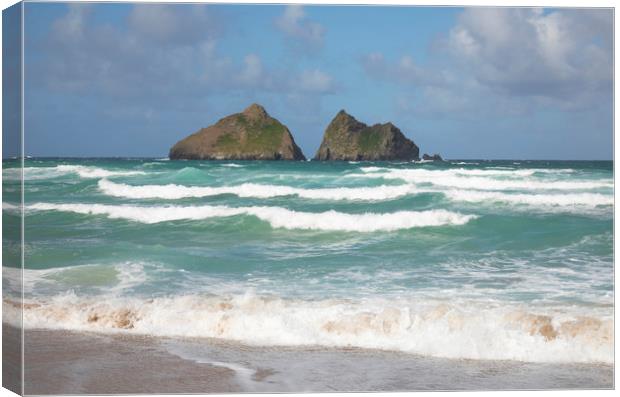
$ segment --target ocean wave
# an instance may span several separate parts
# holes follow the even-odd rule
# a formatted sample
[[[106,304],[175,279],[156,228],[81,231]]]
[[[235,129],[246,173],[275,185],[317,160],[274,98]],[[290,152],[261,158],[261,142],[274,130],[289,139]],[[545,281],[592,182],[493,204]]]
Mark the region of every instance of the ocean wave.
[[[452,165],[478,165],[481,163],[475,162],[466,162],[460,161],[462,162],[451,162]]]
[[[309,199],[340,200],[357,200],[376,201],[394,199],[408,194],[415,193],[416,185],[406,185],[346,188],[348,187],[307,189],[280,185],[268,185],[249,183],[233,186],[208,187],[188,186],[172,184],[162,185],[140,185],[136,186],[112,182],[106,179],[102,179],[98,183],[99,189],[105,194],[110,196],[137,199],[175,199],[205,197],[227,194],[231,194],[241,197],[268,198],[284,196],[296,196]]]
[[[373,166],[370,166],[366,167],[360,167],[359,169],[363,172],[368,173],[372,172],[385,171],[389,170],[388,168]]]
[[[21,213],[21,208],[22,208],[20,204],[16,204],[10,203],[6,201],[3,201],[2,204],[2,210],[5,211],[12,213]]]
[[[468,170],[464,169],[448,170],[402,169],[383,169],[376,167],[362,167],[362,174],[348,174],[347,177],[380,178],[394,180],[400,180],[411,183],[420,184],[431,184],[437,186],[465,189],[488,190],[585,190],[603,188],[613,188],[613,181],[607,180],[547,180],[536,178],[525,178],[533,176],[538,170],[516,170],[512,171],[502,170]],[[503,180],[496,177],[504,177]]]
[[[404,168],[400,169],[396,168],[376,167],[360,167],[360,170],[364,173],[384,172],[389,173],[395,172],[397,174],[402,172],[410,177],[418,176],[423,177],[454,176],[490,176],[513,177],[523,177],[532,176],[538,173],[543,174],[566,174],[576,172],[572,169],[542,169],[538,168],[526,169],[517,169],[505,167],[492,167],[481,169],[474,169],[458,168],[442,170],[418,169]]]
[[[614,196],[596,193],[547,194],[509,194],[497,192],[490,192],[470,190],[451,190],[442,192],[445,196],[454,201],[475,202],[500,202],[516,204],[521,204],[533,206],[549,206],[572,207],[587,207],[610,206],[614,204]]]
[[[227,164],[223,164],[220,166],[224,167],[235,168],[241,168],[245,166],[243,165],[232,163],[228,163]]]
[[[250,207],[206,206],[153,206],[149,207],[141,206],[95,204],[67,204],[37,203],[26,206],[28,211],[53,211],[70,212],[88,215],[103,215],[113,219],[124,219],[149,224],[179,220],[196,220],[243,215],[253,216],[268,223],[274,228],[309,230],[364,232],[389,231],[422,227],[456,225],[463,225],[478,216],[468,215],[443,210],[411,211],[401,211],[390,213],[373,213],[353,214],[338,212],[333,210],[317,213],[294,211],[279,207],[254,206]]]
[[[447,302],[428,300],[384,299],[377,297],[360,301],[339,299],[315,300],[284,299],[276,296],[258,296],[251,293],[227,296],[189,295],[142,299],[135,297],[111,298],[81,297],[68,293],[50,298],[26,300],[23,317],[25,328],[48,328],[110,333],[128,333],[175,337],[204,337],[238,341],[251,345],[274,346],[316,345],[330,347],[356,347],[400,351],[430,356],[463,359],[515,360],[533,362],[614,362],[613,315],[598,315],[560,309],[541,308],[471,302]],[[5,299],[2,304],[8,319],[19,318],[17,301]]]
[[[110,170],[97,167],[77,165],[59,165],[52,167],[24,167],[24,179],[29,180],[35,180],[55,178],[71,174],[76,174],[80,177],[86,179],[119,176],[144,175],[146,173],[142,171],[132,171]],[[10,180],[17,180],[21,179],[21,169],[6,169],[3,173],[3,178]]]
[[[17,181],[22,179],[22,169],[20,168],[3,168],[2,171],[2,176],[3,180]]]
[[[134,287],[142,285],[147,281],[147,273],[144,268],[161,270],[160,266],[153,264],[148,264],[140,262],[122,262],[111,266],[104,264],[88,264],[42,269],[27,269],[4,267],[2,278],[8,293],[15,296],[20,296],[22,291],[27,294],[37,296],[68,288],[74,289],[84,285],[89,291],[114,292],[126,291]]]
[[[109,170],[97,167],[86,166],[76,165],[58,165],[56,167],[59,172],[68,173],[74,173],[83,178],[102,178],[116,176],[146,175],[146,172],[140,171],[131,171]]]

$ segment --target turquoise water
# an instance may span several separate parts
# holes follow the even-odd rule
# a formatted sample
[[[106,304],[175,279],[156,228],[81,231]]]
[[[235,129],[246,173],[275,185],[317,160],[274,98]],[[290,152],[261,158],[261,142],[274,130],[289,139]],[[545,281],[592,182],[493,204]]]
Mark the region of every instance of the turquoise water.
[[[446,358],[500,359],[542,362],[613,362],[613,162],[481,161],[454,161],[442,163],[357,162],[208,162],[155,159],[28,159],[25,163],[25,296],[34,306],[24,312],[25,326],[228,339],[255,345],[308,345],[375,348]],[[4,161],[4,224],[19,223],[19,169],[17,163]],[[17,252],[9,249],[4,264],[18,263]]]

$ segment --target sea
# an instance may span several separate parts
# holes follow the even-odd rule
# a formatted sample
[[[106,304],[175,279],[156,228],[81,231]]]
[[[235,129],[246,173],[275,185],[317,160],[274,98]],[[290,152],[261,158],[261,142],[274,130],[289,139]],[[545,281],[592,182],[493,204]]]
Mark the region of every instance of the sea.
[[[614,363],[613,163],[609,161],[456,160],[441,162],[365,162],[171,161],[167,159],[109,159],[29,158],[24,161],[24,328],[117,334],[126,333],[160,338],[172,353],[201,362],[219,363],[237,370],[250,391],[390,390],[451,387],[441,384],[447,367],[462,375],[465,368],[528,368],[540,383],[530,382],[530,388],[564,386],[586,372],[606,386]],[[22,287],[19,246],[7,228],[20,227],[21,162],[7,159],[3,162],[4,290],[18,295]],[[297,367],[301,370],[259,385],[251,371],[258,366],[273,368],[274,375]],[[352,368],[372,368],[385,376],[347,380]],[[494,380],[491,387],[519,388],[519,373]],[[5,296],[5,321],[19,323],[20,317]],[[544,374],[559,372],[557,385],[544,383]],[[429,375],[411,384],[408,370]],[[452,385],[478,386],[466,377]],[[403,375],[385,375],[398,366]]]

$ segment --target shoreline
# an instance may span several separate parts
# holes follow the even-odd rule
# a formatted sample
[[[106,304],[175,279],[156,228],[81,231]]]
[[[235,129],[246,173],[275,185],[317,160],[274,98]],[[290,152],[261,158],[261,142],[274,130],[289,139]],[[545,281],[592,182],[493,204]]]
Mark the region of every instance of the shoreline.
[[[120,334],[114,335],[38,329],[25,331],[25,388],[25,394],[124,394],[146,393],[150,394],[173,393],[217,393],[241,391],[234,380],[234,372],[230,369],[211,365],[192,362],[169,353],[160,347],[156,339],[151,337]],[[4,330],[11,326],[3,325]]]
[[[41,329],[27,329],[25,333],[25,394],[197,393],[380,391],[461,390],[613,389],[613,364],[578,364],[532,363],[511,361],[461,360],[436,358],[387,351],[352,348],[289,347],[285,348],[247,346],[238,343],[197,338],[167,338],[122,334],[107,334]],[[3,323],[3,335],[14,334],[19,330]]]

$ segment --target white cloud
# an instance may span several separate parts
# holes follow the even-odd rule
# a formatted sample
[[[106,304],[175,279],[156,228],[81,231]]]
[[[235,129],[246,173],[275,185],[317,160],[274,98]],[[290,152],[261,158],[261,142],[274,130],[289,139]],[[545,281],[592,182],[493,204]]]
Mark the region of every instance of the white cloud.
[[[152,40],[161,45],[170,44],[182,44],[187,45],[202,41],[207,37],[214,37],[219,30],[217,19],[212,16],[205,5],[196,4],[181,6],[170,4],[136,4],[130,13],[128,19],[128,26],[132,33],[139,36],[144,40]]]
[[[414,59],[408,55],[404,55],[396,62],[392,63],[386,60],[382,53],[376,52],[367,55],[362,58],[362,65],[368,74],[377,78],[396,81],[400,83],[412,84],[421,86],[446,84],[447,76],[441,71],[423,67],[416,63]]]
[[[220,41],[215,16],[203,5],[181,5],[139,4],[130,10],[124,25],[112,25],[98,22],[90,17],[89,8],[81,5],[70,6],[67,13],[54,21],[43,56],[27,65],[33,84],[41,84],[54,91],[76,93],[113,98],[126,98],[132,103],[148,103],[153,107],[176,102],[173,98],[190,98],[203,100],[218,92],[242,91],[246,95],[254,95],[259,89],[262,94],[282,94],[283,101],[289,95],[310,95],[319,100],[322,95],[332,93],[334,88],[332,77],[319,69],[299,71],[296,65],[266,65],[258,53],[248,53],[239,61],[220,53]]]
[[[291,39],[301,42],[312,47],[318,47],[322,46],[325,29],[321,24],[310,20],[306,17],[303,7],[300,5],[288,5],[282,15],[276,19],[275,23],[277,27]]]
[[[74,41],[83,39],[85,26],[85,22],[91,9],[90,4],[84,3],[71,3],[67,5],[69,10],[67,14],[55,21],[52,27],[53,34],[61,40]]]
[[[332,91],[334,87],[333,78],[329,75],[317,69],[312,70],[304,70],[299,76],[299,87],[302,91],[317,92],[321,92],[326,93]]]
[[[387,61],[381,53],[371,53],[361,59],[362,66],[370,76],[403,85],[407,90],[416,89],[416,96],[409,92],[400,99],[399,107],[408,111],[438,114],[443,110],[448,114],[455,112],[490,112],[494,114],[518,114],[544,107],[566,110],[590,108],[611,102],[613,73],[612,66],[612,13],[608,10],[569,9],[546,12],[540,9],[522,8],[468,8],[460,14],[455,25],[436,49],[441,51],[438,57],[429,57],[423,65],[418,63],[408,54],[395,61]]]
[[[559,99],[569,95],[579,96],[585,91],[606,89],[612,85],[612,52],[608,42],[611,38],[612,26],[611,12],[607,10],[560,10],[546,13],[539,9],[517,8],[469,8],[461,14],[456,25],[449,33],[449,46],[456,59],[483,84],[505,94],[519,96],[536,96]]]
[[[179,27],[179,22],[176,17],[174,9],[169,6],[161,4],[145,5],[136,4],[129,16],[129,23],[135,32],[146,35],[162,39],[166,38],[174,33]]]
[[[247,54],[244,59],[243,66],[238,76],[239,83],[252,87],[267,86],[271,85],[268,80],[270,80],[265,71],[260,57],[255,54]]]

